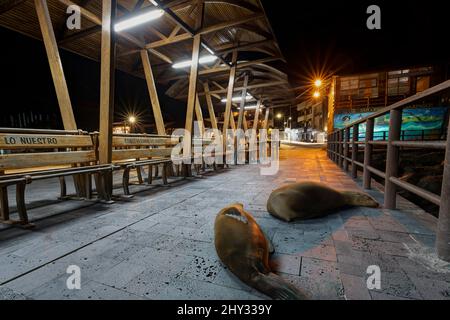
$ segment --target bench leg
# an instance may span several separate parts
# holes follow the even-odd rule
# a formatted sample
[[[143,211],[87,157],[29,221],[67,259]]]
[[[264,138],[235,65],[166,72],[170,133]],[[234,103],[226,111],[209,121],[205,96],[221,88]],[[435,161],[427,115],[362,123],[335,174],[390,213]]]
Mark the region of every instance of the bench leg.
[[[153,165],[149,165],[148,168],[148,175],[147,184],[150,185],[152,184],[153,180]]]
[[[92,175],[90,174],[86,174],[85,179],[86,177],[86,195],[87,199],[92,199]]]
[[[157,166],[155,166],[155,173],[154,177],[156,180],[159,176],[159,167]]]
[[[167,164],[163,164],[162,173],[162,180],[164,185],[168,185],[167,172],[168,174],[168,166]]]
[[[129,187],[129,177],[131,168],[125,168],[124,170],[122,183],[123,185],[124,194],[127,196],[131,195],[130,194]]]
[[[144,180],[143,182],[142,172],[142,168],[141,167],[137,167],[136,170],[139,183],[139,184],[143,184]]]
[[[179,177],[180,175],[180,170],[181,172],[180,167],[180,165],[179,165],[174,166],[176,167],[176,176]]]
[[[9,206],[8,199],[7,188],[5,185],[4,187],[0,187],[0,220],[3,221],[8,221],[9,219]]]
[[[67,198],[67,189],[66,184],[65,177],[59,177],[60,187],[60,199],[64,199]]]
[[[16,185],[16,199],[17,209],[20,221],[19,220],[20,225],[21,225],[26,228],[33,228],[34,226],[35,225],[29,223],[29,221],[26,207],[25,202],[25,193],[26,183],[20,183]]]

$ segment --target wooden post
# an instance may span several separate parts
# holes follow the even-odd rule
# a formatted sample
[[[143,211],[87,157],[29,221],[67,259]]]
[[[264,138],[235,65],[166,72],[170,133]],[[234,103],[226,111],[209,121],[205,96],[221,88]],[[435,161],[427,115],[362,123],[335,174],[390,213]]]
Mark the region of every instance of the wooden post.
[[[371,173],[368,169],[368,168],[371,164],[372,146],[369,142],[373,140],[374,126],[374,119],[368,119],[366,125],[365,141],[364,156],[364,162],[363,181],[363,185],[364,189],[370,189],[371,187]]]
[[[355,163],[357,160],[358,153],[359,149],[359,145],[357,143],[359,140],[359,125],[357,124],[355,125],[353,125],[353,129],[352,146],[352,164],[351,162],[352,168],[352,177],[356,179],[357,178],[358,168],[356,164]]]
[[[198,94],[197,93],[196,100],[195,110],[197,122],[199,123],[199,127],[201,136],[203,137],[205,131],[205,127],[203,117],[202,111]]]
[[[270,113],[270,109],[268,107],[266,110],[265,116],[264,125],[263,129],[267,130],[268,128],[269,117]]]
[[[255,113],[254,121],[253,126],[253,128],[256,132],[258,129],[259,116],[261,109],[261,103],[260,99],[257,103],[257,105]]]
[[[243,119],[243,128],[245,132],[249,129],[248,128],[247,113],[245,112],[244,112]]]
[[[237,129],[236,128],[236,125],[233,113],[232,111],[230,114],[230,125],[233,130]]]
[[[248,78],[248,74],[246,74],[244,79],[244,83],[243,87],[241,100],[239,112],[238,122],[237,129],[243,129],[243,121],[245,109],[246,98],[247,94]]]
[[[190,133],[191,138],[192,137],[193,115],[195,107],[197,94],[196,90],[197,86],[198,72],[199,57],[201,41],[201,35],[194,35],[192,58],[190,74],[189,83],[189,91],[187,105],[186,121],[185,126],[185,130]],[[183,155],[186,159],[191,156],[191,139],[183,139]]]
[[[393,141],[398,141],[400,137],[402,121],[402,110],[395,109],[390,111],[390,117],[389,130],[387,150],[386,163],[386,175],[385,179],[384,200],[384,205],[385,209],[396,209],[396,185],[390,181],[390,177],[397,177],[398,173],[399,149],[398,147],[393,145]]]
[[[43,41],[45,46],[48,59],[59,106],[64,127],[65,130],[76,130],[77,126],[75,120],[69,94],[63,69],[51,20],[46,0],[35,0],[35,6],[42,34]]]
[[[214,107],[211,96],[208,82],[205,82],[204,84],[204,88],[206,100],[208,108],[210,118],[211,122],[212,129],[213,129],[217,130],[218,128],[217,121],[214,110]]]
[[[448,130],[446,146],[446,153],[445,157],[444,166],[443,180],[441,192],[441,200],[440,207],[438,224],[436,236],[436,248],[439,258],[445,261],[450,262],[450,127],[449,125]]]
[[[116,0],[102,0],[102,25],[101,48],[101,72],[100,95],[100,121],[99,144],[99,156],[100,164],[108,164],[112,162],[112,129],[114,109],[114,89],[115,85],[114,81],[115,67],[115,37],[113,29],[117,3]],[[112,175],[109,175],[105,182],[106,183],[105,190],[109,196],[112,192]]]
[[[158,135],[166,135],[165,127],[160,105],[157,91],[148,52],[147,50],[141,50],[141,56],[143,67],[151,102],[154,118],[156,123],[157,131]]]
[[[338,133],[339,141],[339,155],[338,162],[340,167],[343,168],[343,157],[344,153],[343,151],[344,147],[343,143],[344,137],[344,130],[340,130]]]
[[[347,172],[348,172],[349,168],[349,160],[348,162],[349,154],[349,150],[350,144],[349,146],[350,138],[350,130],[349,128],[345,128],[343,131],[344,136],[343,140],[344,144],[344,156],[343,163],[344,171]]]
[[[226,137],[226,130],[228,129],[232,115],[231,109],[232,105],[232,100],[234,92],[234,85],[236,73],[237,61],[238,52],[235,50],[233,51],[232,60],[232,66],[230,70],[229,82],[227,92],[227,98],[224,119],[223,134],[225,140]],[[224,145],[226,145],[225,142]]]

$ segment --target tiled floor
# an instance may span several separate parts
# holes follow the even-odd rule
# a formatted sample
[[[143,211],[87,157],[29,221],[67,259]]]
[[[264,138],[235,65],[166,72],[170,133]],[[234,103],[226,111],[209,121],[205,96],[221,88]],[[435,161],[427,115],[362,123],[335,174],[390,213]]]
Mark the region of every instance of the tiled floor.
[[[328,159],[323,150],[315,149],[284,147],[281,153],[282,162],[277,176],[262,176],[256,166],[241,166],[183,181],[174,181],[169,188],[158,185],[153,188],[134,186],[135,197],[129,201],[119,201],[110,206],[92,203],[42,201],[56,198],[58,189],[57,181],[33,183],[27,191],[34,208],[29,213],[36,221],[37,229],[30,231],[1,227],[0,234],[0,299],[264,299],[267,298],[243,284],[225,269],[218,260],[213,243],[213,225],[216,214],[229,203],[240,202],[251,212],[274,243],[276,253],[272,258],[273,268],[288,281],[307,291],[316,299],[450,299],[450,266],[436,259],[433,248],[436,219],[402,199],[398,200],[401,210],[393,211],[378,209],[355,208],[341,211],[326,218],[288,224],[274,219],[266,213],[265,205],[271,191],[281,185],[297,181],[318,181],[339,189],[359,189],[358,185]],[[367,268],[373,264],[381,268],[381,290],[367,290]],[[81,267],[81,290],[68,290],[66,284],[69,275],[66,271],[71,264]],[[372,195],[381,201],[382,193],[372,191]]]

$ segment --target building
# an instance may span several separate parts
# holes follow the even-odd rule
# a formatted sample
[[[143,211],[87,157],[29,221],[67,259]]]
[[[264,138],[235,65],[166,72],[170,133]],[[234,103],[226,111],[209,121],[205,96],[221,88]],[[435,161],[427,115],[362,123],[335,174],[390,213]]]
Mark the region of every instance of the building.
[[[328,99],[327,128],[330,132],[382,108],[390,105],[407,97],[423,91],[443,81],[447,77],[445,68],[438,66],[426,66],[406,69],[391,70],[354,75],[336,76],[332,77]]]

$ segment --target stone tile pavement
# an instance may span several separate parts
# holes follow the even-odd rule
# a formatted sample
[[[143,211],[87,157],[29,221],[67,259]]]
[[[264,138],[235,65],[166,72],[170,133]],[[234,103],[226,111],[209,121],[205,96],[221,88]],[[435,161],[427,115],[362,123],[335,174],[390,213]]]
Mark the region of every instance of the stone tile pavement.
[[[241,283],[218,261],[213,242],[213,227],[215,216],[225,205],[240,201],[254,216],[274,244],[276,252],[271,261],[274,270],[288,281],[309,292],[314,299],[450,299],[450,267],[436,258],[433,247],[435,235],[436,219],[404,200],[399,198],[400,211],[392,211],[379,209],[353,208],[343,210],[326,218],[288,224],[274,219],[266,211],[266,201],[272,190],[283,184],[302,181],[318,181],[338,189],[359,189],[358,185],[327,158],[323,150],[293,147],[284,147],[281,153],[280,172],[275,176],[261,176],[256,166],[242,166],[181,181],[172,181],[170,188],[157,184],[152,187],[132,186],[135,197],[128,201],[119,201],[110,206],[98,203],[46,201],[57,198],[58,186],[57,181],[41,182],[28,186],[30,215],[37,225],[35,230],[29,231],[1,226],[0,232],[0,299],[267,299],[263,295]],[[66,284],[69,275],[65,272],[70,264],[81,267],[81,290],[68,290]],[[381,268],[381,290],[367,290],[367,268],[373,264]],[[382,193],[371,190],[372,195],[381,201]]]

